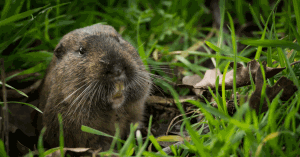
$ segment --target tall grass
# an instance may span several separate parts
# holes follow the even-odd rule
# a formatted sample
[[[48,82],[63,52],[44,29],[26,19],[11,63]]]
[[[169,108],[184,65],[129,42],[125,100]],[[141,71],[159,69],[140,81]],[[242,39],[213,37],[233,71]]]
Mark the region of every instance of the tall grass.
[[[251,5],[246,0],[228,1],[223,0],[219,1],[220,11],[220,28],[212,28],[214,21],[211,10],[204,1],[157,1],[138,0],[130,1],[114,1],[100,2],[95,0],[66,2],[62,0],[50,0],[46,2],[23,0],[17,1],[8,0],[0,2],[1,9],[0,29],[6,31],[0,31],[0,55],[5,61],[5,68],[7,72],[19,69],[25,69],[20,75],[37,72],[44,73],[52,57],[52,51],[62,36],[71,30],[97,23],[111,24],[123,37],[137,48],[144,64],[152,68],[151,72],[167,78],[175,82],[179,80],[176,75],[169,76],[159,67],[168,65],[172,68],[181,68],[183,75],[197,74],[203,77],[203,72],[208,69],[200,64],[211,58],[216,59],[216,67],[225,74],[229,69],[229,61],[234,62],[234,73],[238,62],[245,64],[253,58],[259,61],[267,61],[269,67],[287,67],[283,72],[268,80],[264,80],[265,85],[274,85],[280,76],[285,76],[293,81],[299,90],[299,83],[300,69],[298,65],[290,66],[290,63],[300,59],[299,33],[300,25],[300,16],[299,12],[300,4],[297,0],[280,1],[272,2],[265,0],[254,0]],[[279,99],[281,91],[269,105],[269,110],[265,113],[258,114],[250,108],[248,102],[238,104],[236,92],[250,95],[256,89],[253,82],[251,88],[245,87],[235,88],[226,91],[224,81],[222,84],[221,95],[210,90],[215,99],[219,109],[212,107],[208,101],[206,103],[192,100],[186,101],[192,104],[205,115],[205,119],[197,124],[192,124],[186,115],[179,100],[180,96],[189,93],[181,89],[175,89],[165,81],[154,79],[155,83],[162,88],[166,95],[172,95],[176,105],[183,116],[182,130],[186,130],[190,138],[179,139],[185,143],[177,147],[171,147],[172,152],[178,156],[261,156],[293,156],[300,155],[300,127],[299,123],[300,91],[296,92],[293,98],[285,102]],[[149,119],[148,134],[144,142],[139,131],[135,134],[138,125],[132,125],[130,135],[126,141],[119,140],[117,131],[110,150],[99,154],[104,155],[113,154],[123,156],[166,156],[158,142],[160,140],[149,133],[153,119]],[[236,27],[247,23],[246,15],[252,15],[252,20],[258,28],[253,34],[252,38],[236,37]],[[225,104],[232,92],[234,96],[234,103],[237,109],[233,116],[229,116]],[[61,138],[60,148],[44,151],[40,136],[38,150],[41,156],[63,148],[63,138]],[[203,52],[189,49],[193,44],[198,42],[207,44],[202,46],[207,52]],[[108,136],[91,128],[82,126],[82,130],[93,133]],[[6,156],[3,143],[0,139],[0,154]],[[150,142],[159,152],[151,152],[147,148]],[[206,134],[200,134],[207,123],[210,132]],[[240,43],[253,46],[239,51]],[[209,31],[213,32],[214,36],[208,36]],[[206,53],[215,50],[216,54]],[[118,148],[117,153],[112,150]],[[275,60],[278,64],[272,64]]]

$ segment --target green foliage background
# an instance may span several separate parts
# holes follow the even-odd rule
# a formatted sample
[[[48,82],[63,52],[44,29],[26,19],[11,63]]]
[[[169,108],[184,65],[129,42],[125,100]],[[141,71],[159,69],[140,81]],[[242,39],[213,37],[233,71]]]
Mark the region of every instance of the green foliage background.
[[[299,89],[299,82],[300,70],[299,66],[289,66],[290,63],[300,59],[299,48],[300,37],[299,33],[300,25],[300,1],[296,0],[277,1],[273,0],[254,0],[250,1],[242,0],[221,0],[217,6],[211,5],[209,1],[199,0],[175,0],[171,1],[147,0],[117,1],[113,0],[105,1],[91,0],[79,1],[47,0],[43,1],[35,0],[6,0],[0,2],[1,13],[0,26],[0,57],[4,59],[6,72],[18,69],[25,69],[19,75],[37,72],[44,73],[52,57],[52,51],[63,35],[75,29],[98,23],[108,24],[113,26],[123,37],[137,48],[144,63],[152,68],[151,72],[157,74],[174,82],[180,81],[178,76],[169,76],[160,69],[158,65],[169,65],[173,67],[180,67],[184,68],[183,75],[191,75],[195,73],[202,76],[207,68],[199,65],[203,62],[212,58],[216,59],[216,67],[223,71],[227,70],[229,61],[246,63],[254,58],[260,61],[267,61],[269,67],[288,67],[282,72],[264,83],[272,86],[280,76],[285,76],[292,80]],[[189,131],[192,141],[185,141],[185,145],[180,148],[172,148],[174,154],[181,155],[194,154],[204,156],[251,156],[255,155],[268,156],[276,154],[283,156],[294,156],[300,153],[298,148],[300,144],[299,136],[300,132],[299,121],[300,117],[299,112],[300,101],[299,92],[296,92],[295,99],[285,102],[275,99],[272,103],[273,107],[264,115],[257,115],[248,108],[247,103],[242,105],[234,117],[229,117],[226,110],[217,110],[198,102],[190,102],[199,107],[206,117],[206,121],[202,122],[208,124],[211,131],[208,135],[199,135],[201,129],[191,125],[186,116],[183,126]],[[132,134],[121,151],[121,155],[130,155],[134,151],[128,151],[124,148],[134,148],[137,155],[156,155],[151,152],[145,151],[145,144],[150,140],[158,150],[162,150],[155,143],[155,138],[149,135],[145,143],[140,143],[136,145]],[[188,90],[175,90],[164,81],[159,79],[154,79],[155,83],[163,88],[165,92],[171,95],[178,101],[178,95],[188,94]],[[224,92],[224,96],[216,95],[218,105],[221,106],[224,99],[237,92],[251,94],[255,88],[252,84],[252,88],[245,87]],[[236,38],[238,31],[233,28],[247,28],[248,24],[252,24],[256,29],[251,31],[251,39],[245,35],[246,30]],[[239,50],[240,45],[236,42],[240,40],[244,44],[254,46]],[[212,15],[220,10],[219,26]],[[203,47],[203,52],[190,49],[194,45]],[[176,101],[179,109],[183,112],[180,102]],[[174,51],[182,51],[179,53],[171,53]],[[216,52],[214,55],[209,48]],[[277,64],[271,64],[277,60]],[[207,35],[213,33],[212,37]],[[159,56],[156,60],[154,56]],[[216,115],[216,119],[211,116]]]

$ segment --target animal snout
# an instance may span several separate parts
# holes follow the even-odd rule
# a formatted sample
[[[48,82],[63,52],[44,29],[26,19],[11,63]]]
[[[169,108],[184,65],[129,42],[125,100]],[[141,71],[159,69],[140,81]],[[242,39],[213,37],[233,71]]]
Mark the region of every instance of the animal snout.
[[[124,74],[125,76],[124,68],[121,67],[117,65],[113,65],[115,66],[111,66],[107,71],[106,74],[107,74],[109,78],[116,80],[120,80],[124,78],[125,77]]]

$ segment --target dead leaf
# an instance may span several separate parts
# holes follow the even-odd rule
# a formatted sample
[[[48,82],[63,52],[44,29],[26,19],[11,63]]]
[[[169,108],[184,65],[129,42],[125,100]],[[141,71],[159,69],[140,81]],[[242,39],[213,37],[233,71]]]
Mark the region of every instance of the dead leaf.
[[[153,104],[157,104],[155,103],[160,104],[167,104],[174,103],[174,100],[171,98],[166,98],[158,96],[152,95],[154,96],[149,96],[146,101],[148,103]]]
[[[191,76],[187,76],[183,77],[182,82],[182,84],[189,85],[193,85],[201,81],[201,77],[199,75],[195,74]]]
[[[149,96],[146,101],[147,103],[152,104],[165,104],[169,105],[170,104],[174,104],[175,102],[173,98],[168,98],[152,95],[154,96]],[[180,96],[179,98],[179,102],[182,103],[187,101],[188,100],[197,100],[197,97],[195,96]]]
[[[240,87],[244,86],[249,85],[251,84],[249,72],[249,68],[253,78],[255,78],[256,73],[260,66],[259,62],[255,60],[250,61],[252,62],[248,62],[247,67],[244,67],[241,63],[237,63],[236,80],[236,87]],[[199,89],[208,89],[208,87],[215,89],[215,82],[218,75],[219,77],[219,89],[221,88],[223,75],[219,73],[217,74],[215,69],[206,71],[204,78],[201,81],[194,85],[194,88]],[[230,71],[226,73],[225,80],[225,89],[232,89],[233,87],[233,70],[230,70]],[[286,68],[273,68],[267,67],[265,71],[266,77],[267,78],[273,77],[275,75],[280,72]],[[233,62],[231,62],[229,66],[233,67]]]
[[[205,73],[204,77],[201,81],[194,85],[194,88],[207,89],[208,89],[208,86],[212,88],[214,88],[215,84],[215,83],[217,76],[222,76],[219,70],[213,69],[211,70],[207,70]]]
[[[287,100],[298,90],[296,86],[292,84],[294,83],[293,82],[287,78],[283,76],[276,82],[276,83],[273,87],[267,86],[266,89],[266,95],[271,103],[272,101],[281,90],[283,90],[283,92],[280,98],[283,100]],[[256,88],[254,92],[252,94],[249,100],[249,106],[254,109],[255,109],[258,114],[260,109],[261,94],[264,80],[261,72],[261,69],[259,68],[256,74],[255,81]],[[262,105],[261,112],[264,112],[268,110],[268,106],[266,101],[265,99]],[[266,70],[266,66],[267,65],[263,64],[264,69]]]
[[[261,109],[260,111],[260,109],[261,93],[263,85],[264,80],[262,74],[261,69],[259,68],[256,74],[255,80],[255,84],[256,88],[254,92],[252,94],[249,100],[249,106],[254,109],[255,109],[258,114],[260,112],[258,111],[264,112],[268,110],[268,107],[266,103],[263,103]],[[263,66],[264,70],[266,70],[266,66],[264,63]]]
[[[266,92],[269,98],[270,99],[274,99],[277,94],[283,89],[283,92],[280,98],[282,100],[287,101],[298,89],[297,90],[297,86],[294,85],[292,81],[287,78],[283,76],[276,82],[276,84],[272,87],[267,87]]]

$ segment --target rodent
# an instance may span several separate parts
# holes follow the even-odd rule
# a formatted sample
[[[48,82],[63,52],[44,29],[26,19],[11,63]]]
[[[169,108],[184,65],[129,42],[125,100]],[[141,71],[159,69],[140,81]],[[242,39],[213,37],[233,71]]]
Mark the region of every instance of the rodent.
[[[145,101],[149,94],[151,86],[150,75],[146,70],[137,52],[133,46],[122,38],[112,26],[99,24],[94,25],[74,30],[70,32],[63,37],[55,48],[53,58],[48,68],[42,84],[39,107],[43,111],[42,120],[43,126],[47,126],[44,138],[49,147],[55,147],[59,146],[59,132],[58,113],[62,114],[65,147],[81,147],[106,150],[109,149],[112,138],[92,134],[81,131],[81,126],[84,125],[114,136],[115,132],[115,123],[119,124],[120,133],[120,137],[125,139],[130,130],[130,123],[142,122],[145,105]]]

